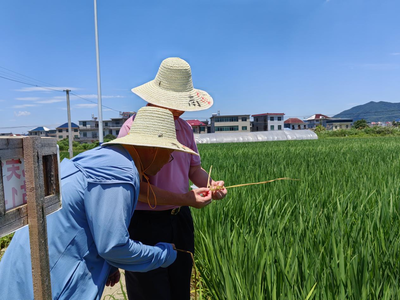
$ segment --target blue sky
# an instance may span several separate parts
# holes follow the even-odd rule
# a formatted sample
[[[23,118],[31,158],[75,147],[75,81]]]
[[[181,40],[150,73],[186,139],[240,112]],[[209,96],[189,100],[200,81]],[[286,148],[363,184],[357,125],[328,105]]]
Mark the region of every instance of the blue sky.
[[[113,1],[97,0],[103,104],[103,119],[118,117],[118,111],[136,111],[146,103],[131,92],[131,88],[153,79],[162,60],[171,56],[178,56],[188,61],[192,68],[194,87],[208,91],[214,99],[214,106],[208,110],[183,114],[184,118],[206,119],[219,110],[221,114],[254,114],[270,112],[283,112],[288,117],[307,117],[316,113],[333,115],[353,106],[373,101],[400,102],[400,1],[380,0],[200,0],[139,0],[119,0]],[[70,88],[75,95],[71,97],[72,121],[90,119],[93,113],[97,117],[97,91],[93,1],[46,1],[40,0],[30,1],[15,0],[0,2],[0,132],[24,133],[37,126],[55,127],[67,122],[66,99],[63,89]],[[2,77],[61,91],[52,91],[8,80]]]

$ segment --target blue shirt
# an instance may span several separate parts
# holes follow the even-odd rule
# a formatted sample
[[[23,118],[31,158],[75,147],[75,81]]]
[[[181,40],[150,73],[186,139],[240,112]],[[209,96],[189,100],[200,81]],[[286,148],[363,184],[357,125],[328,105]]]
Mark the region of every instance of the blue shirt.
[[[138,172],[130,155],[121,145],[94,148],[81,154],[71,160],[65,159],[61,162],[62,202],[63,206],[61,210],[47,217],[51,281],[53,299],[100,299],[108,276],[116,268],[132,271],[144,272],[172,264],[177,255],[170,244],[160,243],[152,247],[129,239],[128,229],[138,198],[140,185]],[[33,299],[33,290],[28,227],[24,227],[15,234],[10,245],[0,263],[0,294],[2,299]]]

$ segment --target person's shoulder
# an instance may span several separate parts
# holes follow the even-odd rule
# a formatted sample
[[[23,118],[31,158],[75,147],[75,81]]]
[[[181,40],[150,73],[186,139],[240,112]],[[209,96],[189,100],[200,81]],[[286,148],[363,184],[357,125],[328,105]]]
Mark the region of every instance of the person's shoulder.
[[[78,162],[82,163],[90,160],[92,163],[106,161],[112,158],[118,160],[116,161],[122,160],[126,160],[128,156],[126,150],[120,145],[110,145],[108,146],[98,146],[85,152],[81,153],[72,159],[74,162]]]
[[[109,146],[97,147],[79,155],[73,159],[74,164],[79,168],[84,170],[88,178],[106,180],[116,178],[132,180],[131,178],[137,174],[137,170],[131,157],[124,147],[117,145],[111,145]]]

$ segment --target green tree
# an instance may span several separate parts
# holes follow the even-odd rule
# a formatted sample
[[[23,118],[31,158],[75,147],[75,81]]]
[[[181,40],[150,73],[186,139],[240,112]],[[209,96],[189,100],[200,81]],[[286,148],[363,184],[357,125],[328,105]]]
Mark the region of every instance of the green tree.
[[[316,132],[314,133],[319,133],[327,130],[326,129],[325,127],[321,125],[317,125],[314,131]]]
[[[358,121],[354,122],[353,127],[357,129],[361,129],[360,130],[365,128],[368,127],[367,122],[365,119],[359,119],[361,120],[356,120]]]
[[[115,135],[109,134],[103,137],[105,138],[103,140],[104,142],[108,142],[115,139],[117,137],[113,136]]]
[[[57,143],[59,146],[60,151],[68,151],[69,145],[68,138],[64,138],[66,139],[63,139],[57,142]]]

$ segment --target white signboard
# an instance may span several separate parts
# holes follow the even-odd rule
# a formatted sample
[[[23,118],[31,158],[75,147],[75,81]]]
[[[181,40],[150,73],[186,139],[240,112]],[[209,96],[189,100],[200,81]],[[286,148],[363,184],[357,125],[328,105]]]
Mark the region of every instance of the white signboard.
[[[5,210],[7,211],[27,203],[26,196],[26,188],[25,177],[24,160],[22,159],[10,159],[2,162],[3,185],[4,189],[5,206]]]

